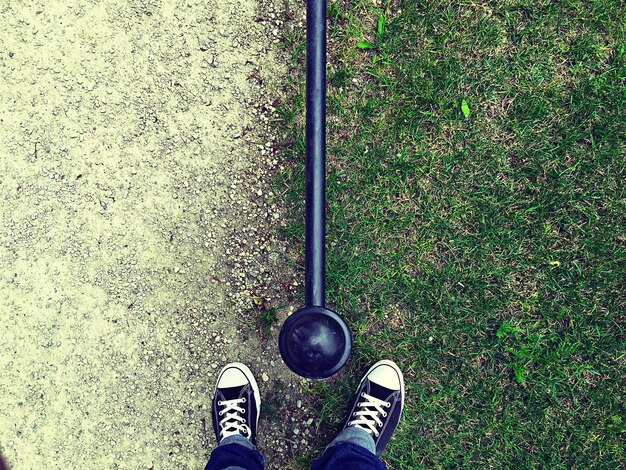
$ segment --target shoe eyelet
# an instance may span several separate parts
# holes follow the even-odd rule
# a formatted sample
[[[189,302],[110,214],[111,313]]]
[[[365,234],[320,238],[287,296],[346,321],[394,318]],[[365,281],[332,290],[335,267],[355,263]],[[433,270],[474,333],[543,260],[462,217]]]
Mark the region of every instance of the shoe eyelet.
[[[387,417],[387,413],[386,412],[382,412],[382,416],[385,417]]]
[[[357,416],[357,413],[355,412],[356,413],[352,413],[352,416]]]
[[[242,399],[242,403],[245,403],[246,402],[246,398],[244,396]]]
[[[387,402],[386,403],[386,407],[389,408],[391,407],[391,403]]]
[[[220,406],[222,405],[222,401],[218,401],[217,403],[219,407]]]

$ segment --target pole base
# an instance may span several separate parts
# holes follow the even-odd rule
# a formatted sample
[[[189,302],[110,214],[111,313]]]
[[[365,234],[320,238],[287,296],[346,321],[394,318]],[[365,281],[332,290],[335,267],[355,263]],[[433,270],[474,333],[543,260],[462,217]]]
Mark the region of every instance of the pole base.
[[[279,350],[285,364],[295,373],[306,378],[319,379],[327,378],[340,370],[345,364],[350,355],[352,346],[352,339],[350,331],[346,323],[340,315],[323,307],[305,307],[296,311],[284,322],[279,335]]]

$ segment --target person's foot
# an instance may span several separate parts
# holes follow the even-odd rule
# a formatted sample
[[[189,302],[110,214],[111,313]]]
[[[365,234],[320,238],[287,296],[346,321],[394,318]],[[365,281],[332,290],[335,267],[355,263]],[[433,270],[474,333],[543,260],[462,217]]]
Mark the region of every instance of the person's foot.
[[[381,360],[372,366],[362,379],[349,407],[350,412],[343,429],[351,427],[361,428],[371,435],[376,445],[376,456],[380,455],[389,441],[399,422],[404,404],[404,384],[402,372],[394,362],[387,360]]]
[[[226,437],[239,434],[247,438],[255,445],[260,407],[260,395],[258,386],[254,377],[248,367],[241,363],[230,363],[223,368],[217,380],[216,388],[212,404],[212,419],[218,445]]]

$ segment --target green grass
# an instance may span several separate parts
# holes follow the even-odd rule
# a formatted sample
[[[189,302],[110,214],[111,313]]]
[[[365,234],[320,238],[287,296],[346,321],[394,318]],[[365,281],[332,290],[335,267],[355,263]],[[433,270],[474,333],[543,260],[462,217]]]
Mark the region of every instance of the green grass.
[[[626,6],[619,0],[459,2],[434,0],[387,2],[377,9],[370,1],[329,1],[327,295],[330,306],[346,316],[354,333],[354,352],[345,374],[311,388],[321,408],[320,452],[342,423],[346,403],[364,370],[377,359],[393,358],[405,372],[407,399],[403,420],[383,456],[389,468],[621,468],[625,466],[626,417],[624,397],[625,349],[626,211],[624,194],[626,139]],[[280,155],[286,169],[277,176],[277,188],[298,215],[285,232],[295,260],[303,265],[304,32],[289,32],[284,44],[292,54],[293,78],[286,86],[287,97],[278,109],[277,129],[295,137]],[[314,452],[301,458],[303,468],[315,456]],[[386,19],[382,35],[377,25],[381,15]],[[368,50],[357,46],[359,40],[374,45]]]

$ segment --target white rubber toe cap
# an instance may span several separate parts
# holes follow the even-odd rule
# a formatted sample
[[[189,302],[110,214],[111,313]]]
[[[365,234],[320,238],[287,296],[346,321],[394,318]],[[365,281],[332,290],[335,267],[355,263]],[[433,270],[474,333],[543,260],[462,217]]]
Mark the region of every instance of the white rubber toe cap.
[[[218,382],[217,387],[222,388],[236,387],[245,385],[249,383],[249,379],[243,371],[242,364],[235,363],[231,363],[226,366],[223,371]]]
[[[371,367],[370,372],[365,376],[372,382],[391,390],[401,390],[403,387],[402,374],[397,365],[391,361],[383,360],[378,362]]]

